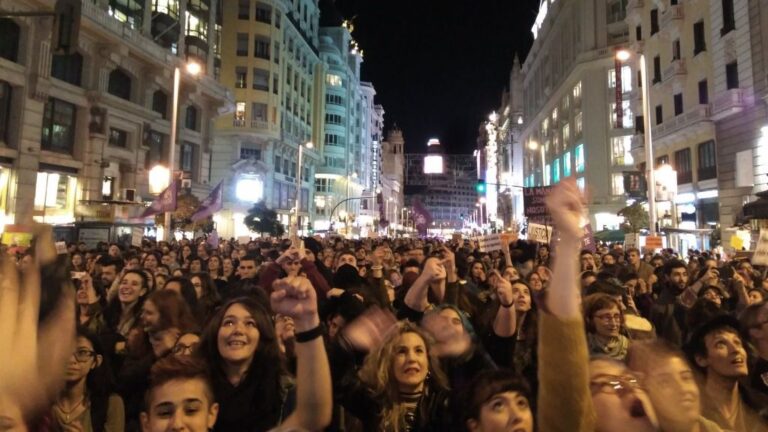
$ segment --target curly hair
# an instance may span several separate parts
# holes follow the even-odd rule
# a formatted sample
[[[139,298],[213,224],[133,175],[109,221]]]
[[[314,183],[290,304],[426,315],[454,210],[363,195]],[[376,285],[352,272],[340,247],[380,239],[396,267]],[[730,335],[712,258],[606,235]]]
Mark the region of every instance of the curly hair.
[[[399,402],[400,396],[398,385],[393,373],[393,362],[398,344],[405,333],[413,333],[419,336],[424,342],[428,355],[428,377],[425,383],[425,392],[430,391],[448,390],[448,381],[440,366],[440,362],[432,351],[433,339],[419,327],[409,321],[402,321],[390,330],[379,347],[368,354],[359,373],[360,379],[368,388],[371,393],[381,404],[381,423],[388,430],[399,431],[405,427],[403,417],[405,412]]]

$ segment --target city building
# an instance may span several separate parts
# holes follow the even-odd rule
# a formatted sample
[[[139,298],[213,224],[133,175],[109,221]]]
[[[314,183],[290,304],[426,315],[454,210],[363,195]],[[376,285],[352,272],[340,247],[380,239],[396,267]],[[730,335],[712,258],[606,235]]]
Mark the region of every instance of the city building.
[[[654,2],[629,0],[626,21],[630,28],[630,59],[622,67],[622,71],[631,66],[634,73],[622,74],[622,80],[634,81],[634,85],[628,87],[630,108],[635,115],[636,135],[632,138],[631,154],[638,171],[645,172],[647,167],[642,106],[642,92],[639,70],[639,54],[644,54],[648,84],[652,146],[657,183],[664,183],[666,187],[676,183],[676,194],[657,195],[656,215],[659,228],[670,235],[670,245],[681,251],[690,248],[709,248],[709,232],[718,224],[718,175],[716,165],[716,146],[715,121],[723,116],[723,109],[712,102],[713,89],[721,88],[713,66],[714,40],[720,39],[719,28],[714,27],[710,8],[682,2]],[[621,148],[611,147],[613,158],[621,157],[627,148],[622,144]],[[677,176],[663,175],[671,167]],[[720,2],[711,2],[711,8],[720,8]]]
[[[402,131],[395,124],[392,129],[388,131],[386,140],[381,143],[381,164],[379,186],[380,193],[375,196],[379,197],[374,207],[378,214],[377,220],[379,223],[384,220],[390,224],[382,231],[391,233],[399,231],[405,231],[409,224],[409,209],[405,207],[404,194],[405,182],[404,178],[405,170],[405,158],[404,149],[405,143]]]
[[[635,85],[630,68],[622,69],[620,91],[616,92],[614,50],[627,44],[629,31],[625,18],[625,0],[542,0],[533,29],[534,42],[522,67],[523,83],[523,125],[519,140],[524,148],[523,166],[525,175],[522,186],[552,185],[567,177],[574,177],[581,188],[589,188],[588,207],[592,225],[597,231],[606,227],[617,228],[621,220],[615,213],[627,205],[623,182],[623,171],[635,170],[630,148],[636,120],[630,98]],[[616,105],[621,105],[621,116],[617,116]]]
[[[711,2],[708,9],[710,26],[706,29],[711,41],[709,48],[713,71],[711,105],[711,116],[715,123],[715,133],[717,145],[716,163],[718,200],[723,245],[727,247],[731,245],[730,239],[734,232],[731,228],[746,221],[742,213],[744,204],[755,201],[755,194],[768,189],[768,111],[766,107],[768,96],[767,68],[765,63],[768,59],[768,9],[764,2],[738,2],[731,0],[724,0],[720,2]],[[752,228],[765,228],[765,225],[755,224]],[[745,248],[751,249],[748,235]],[[757,215],[756,219],[766,219],[765,215]]]
[[[375,230],[374,221],[378,216],[373,198],[380,187],[381,157],[381,143],[384,119],[384,111],[382,105],[376,105],[374,100],[376,92],[371,82],[361,82],[362,99],[361,114],[362,119],[361,136],[361,154],[360,171],[358,179],[362,189],[362,195],[371,198],[362,200],[360,210],[359,225],[369,227]]]
[[[325,105],[324,136],[319,142],[318,150],[322,153],[322,159],[315,173],[315,212],[313,216],[314,229],[319,232],[330,230],[332,222],[335,230],[346,235],[360,235],[359,218],[363,193],[366,187],[364,183],[371,180],[361,178],[363,158],[363,145],[370,142],[371,136],[363,137],[363,94],[360,81],[360,70],[363,59],[362,54],[351,34],[351,25],[344,21],[341,26],[320,27],[320,57],[326,68],[325,75]]]
[[[508,86],[503,93],[497,121],[493,126],[497,129],[498,139],[498,155],[499,167],[496,184],[499,198],[498,209],[498,216],[505,228],[511,227],[514,223],[521,223],[524,218],[523,196],[522,189],[525,174],[523,168],[523,146],[520,140],[524,123],[523,114],[523,78],[519,58],[515,56]]]
[[[53,52],[51,41],[52,19],[45,17],[0,18],[0,161],[0,224],[26,223],[33,219],[54,225],[57,237],[72,241],[80,239],[94,246],[97,241],[110,241],[131,232],[131,225],[152,226],[152,220],[136,221],[144,207],[133,203],[151,200],[147,171],[156,164],[167,164],[171,144],[176,146],[174,168],[183,172],[182,188],[204,198],[211,189],[212,119],[229,108],[232,98],[213,78],[219,44],[217,37],[219,1],[179,1],[129,2],[114,0],[83,1],[77,52],[67,55]],[[54,10],[54,0],[3,1],[4,11],[35,13]],[[170,143],[174,69],[180,68],[178,143]],[[200,73],[193,77],[184,65],[195,62]]]
[[[424,164],[428,157],[438,154],[433,152],[422,154],[405,154],[405,186],[404,191],[406,207],[412,207],[414,200],[419,200],[430,213],[433,223],[432,229],[458,230],[464,228],[464,222],[468,222],[472,214],[476,211],[477,197],[474,179],[478,178],[477,160],[475,156],[469,155],[442,154],[442,173],[438,173],[432,169],[424,170],[429,164]]]
[[[296,222],[297,185],[301,184],[298,217],[299,232],[305,234],[309,225],[314,199],[314,176],[320,163],[323,150],[325,104],[325,65],[320,61],[318,36],[320,13],[316,0],[289,1],[285,0],[234,0],[224,2],[222,18],[224,24],[221,36],[221,83],[234,90],[235,108],[232,114],[220,118],[216,124],[217,136],[212,164],[212,177],[225,183],[225,207],[216,217],[219,233],[224,236],[250,235],[242,220],[255,202],[263,202],[278,214],[278,220],[286,226]]]

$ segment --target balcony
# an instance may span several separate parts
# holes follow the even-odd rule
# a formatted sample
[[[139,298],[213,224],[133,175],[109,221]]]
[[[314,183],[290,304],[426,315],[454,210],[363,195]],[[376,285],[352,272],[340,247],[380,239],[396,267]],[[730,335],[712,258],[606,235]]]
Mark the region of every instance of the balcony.
[[[263,131],[273,132],[277,132],[278,128],[277,125],[269,123],[269,122],[261,120],[251,120],[250,125],[251,128]]]
[[[677,76],[681,76],[686,74],[687,72],[684,59],[677,59],[672,61],[670,65],[663,70],[662,76],[662,80],[665,82]]]
[[[239,119],[235,118],[237,119],[233,119],[233,127],[245,127],[246,125],[246,120],[244,119]]]
[[[661,19],[661,25],[662,29],[667,28],[674,21],[682,21],[684,18],[684,9],[682,4],[678,4],[676,5],[672,5],[662,14]]]
[[[697,105],[692,109],[682,114],[667,120],[663,124],[653,127],[653,137],[654,141],[659,140],[669,135],[683,130],[702,122],[707,122],[711,121],[711,113],[709,105]]]
[[[740,112],[743,110],[747,103],[745,96],[744,90],[739,88],[727,90],[715,98],[711,105],[712,117],[713,120],[719,120]]]

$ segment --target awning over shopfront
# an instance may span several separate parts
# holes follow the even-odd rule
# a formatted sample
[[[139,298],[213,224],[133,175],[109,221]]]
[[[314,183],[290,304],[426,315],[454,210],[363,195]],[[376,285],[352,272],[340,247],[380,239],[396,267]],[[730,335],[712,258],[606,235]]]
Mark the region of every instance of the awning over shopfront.
[[[737,223],[745,223],[753,219],[768,219],[768,190],[757,193],[758,199],[748,203],[743,206],[741,214],[739,218],[737,218]]]

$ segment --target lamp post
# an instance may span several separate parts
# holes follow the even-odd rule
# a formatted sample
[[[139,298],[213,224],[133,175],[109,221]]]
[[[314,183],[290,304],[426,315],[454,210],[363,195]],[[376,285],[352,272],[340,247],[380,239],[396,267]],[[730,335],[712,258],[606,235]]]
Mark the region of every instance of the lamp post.
[[[656,197],[653,153],[652,128],[650,116],[650,92],[646,60],[644,54],[639,54],[639,66],[641,78],[644,137],[644,145],[646,164],[646,171],[648,191],[649,211],[649,229],[651,237],[656,235],[656,222],[657,218],[656,211]],[[618,50],[616,53],[616,59],[620,62],[626,62],[631,57],[631,53],[627,50]]]
[[[175,159],[175,150],[177,142],[178,115],[179,107],[179,96],[181,76],[181,70],[179,66],[174,67],[172,107],[170,138],[170,142],[167,162],[169,174],[168,181],[169,186],[171,181],[175,181],[174,177]],[[172,237],[171,220],[171,212],[165,212],[165,217],[164,221],[165,229],[165,240],[170,242]],[[186,69],[189,74],[196,77],[202,70],[200,64],[193,62],[186,63]]]
[[[354,172],[352,173],[347,175],[347,179],[346,196],[347,200],[350,198],[350,187],[352,180],[357,178],[357,174],[358,173]],[[349,213],[349,201],[348,201],[347,201],[346,206],[347,213]]]
[[[298,159],[297,168],[297,185],[295,211],[295,221],[293,225],[295,231],[294,236],[298,237],[300,229],[301,192],[302,178],[303,166],[302,168],[303,158],[303,150],[306,145],[307,150],[313,148],[313,142],[308,142],[304,145],[299,145]]]

